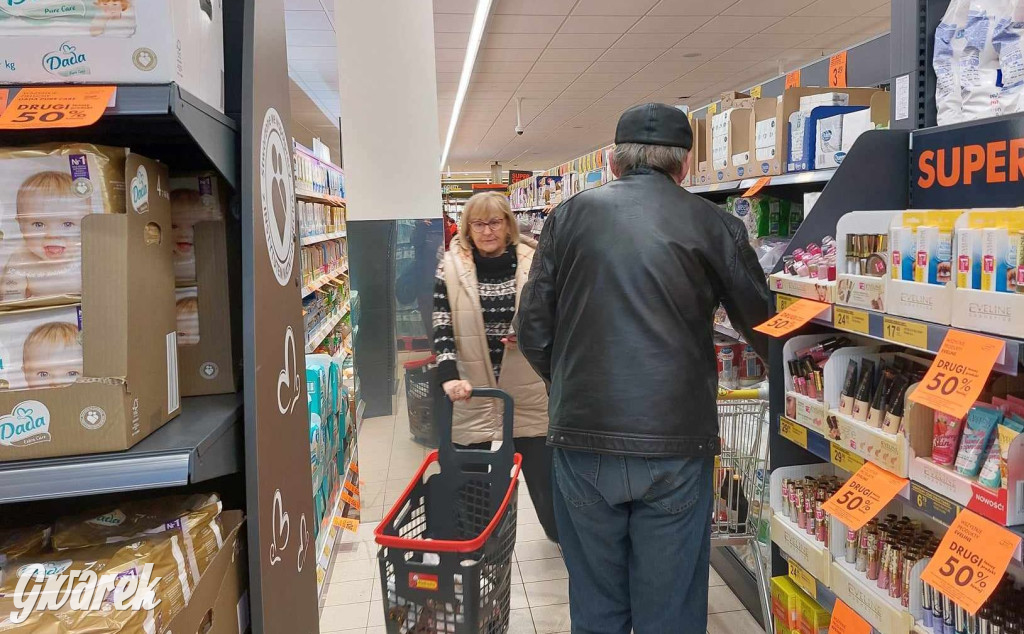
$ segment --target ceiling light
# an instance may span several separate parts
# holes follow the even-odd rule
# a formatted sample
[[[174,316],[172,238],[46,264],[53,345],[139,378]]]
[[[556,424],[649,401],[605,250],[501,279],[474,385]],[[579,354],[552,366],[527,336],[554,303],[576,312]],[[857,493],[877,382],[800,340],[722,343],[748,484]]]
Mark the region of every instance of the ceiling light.
[[[492,5],[493,0],[477,0],[477,3],[470,32],[468,44],[455,99],[440,164],[443,171],[457,127],[462,106],[468,89],[478,53]]]

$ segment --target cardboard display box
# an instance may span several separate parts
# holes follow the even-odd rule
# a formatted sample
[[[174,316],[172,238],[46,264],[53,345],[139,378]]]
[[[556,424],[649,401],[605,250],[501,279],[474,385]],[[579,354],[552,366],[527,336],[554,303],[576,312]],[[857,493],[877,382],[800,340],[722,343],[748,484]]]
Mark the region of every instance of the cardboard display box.
[[[710,153],[710,123],[707,118],[695,118],[690,122],[693,134],[693,146],[691,150],[693,157],[691,161],[692,185],[704,185],[710,183],[711,168],[710,163],[711,158]]]
[[[783,161],[788,161],[791,151],[791,140],[790,117],[801,110],[800,98],[833,93],[848,95],[847,104],[851,106],[871,107],[876,95],[883,94],[887,100],[887,94],[881,90],[869,88],[822,88],[799,87],[786,89],[777,108],[777,124],[776,155]],[[759,117],[755,116],[755,120],[763,120],[770,117],[770,111],[764,105]],[[805,167],[787,165],[785,171],[802,171]],[[806,152],[813,154],[813,146],[804,148]],[[878,109],[878,117],[885,115],[888,121],[887,114]],[[799,162],[810,164],[810,160]]]
[[[709,182],[720,182],[740,179],[749,174],[751,110],[744,108],[734,108],[708,118],[707,131]]]
[[[167,171],[165,166],[136,154],[128,154],[125,169],[127,186],[125,213],[87,215],[82,222],[82,325],[83,373],[75,383],[59,388],[0,391],[0,462],[125,450],[142,440],[180,412],[177,341],[174,306],[174,278],[171,256],[171,230]]]
[[[182,88],[219,110],[224,108],[223,16],[221,0],[186,2],[182,0],[132,0],[128,2],[57,2],[53,0],[34,0],[30,2],[3,2],[0,11],[0,37],[7,45],[4,52],[7,63],[0,67],[0,84],[50,83],[147,84],[178,83]]]
[[[236,362],[232,347],[227,244],[225,217],[228,212],[226,184],[213,172],[171,178],[171,201],[181,201],[182,189],[197,193],[214,212],[207,215],[191,215],[195,223],[187,226],[187,214],[174,213],[176,260],[179,370],[179,380],[182,397],[229,393],[237,392]],[[194,256],[193,267],[179,265],[183,255],[178,240],[189,240],[193,242],[184,248]]]

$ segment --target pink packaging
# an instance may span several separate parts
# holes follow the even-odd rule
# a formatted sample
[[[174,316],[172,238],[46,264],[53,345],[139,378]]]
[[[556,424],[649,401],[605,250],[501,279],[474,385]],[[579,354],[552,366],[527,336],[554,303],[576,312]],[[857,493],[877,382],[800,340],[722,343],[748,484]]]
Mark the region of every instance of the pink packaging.
[[[953,466],[955,462],[964,420],[956,418],[944,413],[935,411],[934,418],[932,461],[936,464],[949,467]]]

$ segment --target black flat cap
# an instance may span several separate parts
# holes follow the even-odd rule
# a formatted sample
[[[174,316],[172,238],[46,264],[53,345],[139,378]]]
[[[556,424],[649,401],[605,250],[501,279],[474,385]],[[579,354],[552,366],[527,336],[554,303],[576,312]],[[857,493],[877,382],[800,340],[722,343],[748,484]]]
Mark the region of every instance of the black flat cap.
[[[679,109],[669,105],[658,103],[647,103],[627,109],[621,116],[616,127],[615,144],[628,143],[681,147],[687,150],[692,149],[693,137],[687,115]]]

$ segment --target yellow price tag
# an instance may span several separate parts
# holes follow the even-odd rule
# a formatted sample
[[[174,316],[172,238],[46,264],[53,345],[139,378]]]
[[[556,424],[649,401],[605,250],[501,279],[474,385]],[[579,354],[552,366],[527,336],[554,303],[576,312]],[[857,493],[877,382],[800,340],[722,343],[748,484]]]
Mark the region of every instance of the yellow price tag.
[[[886,316],[883,323],[883,335],[885,339],[908,346],[926,350],[928,349],[927,326],[923,324],[912,322],[894,317]]]
[[[788,574],[791,579],[812,598],[816,599],[816,583],[814,577],[796,562],[791,560],[787,563],[789,564]]]
[[[837,306],[834,309],[834,326],[839,329],[860,334],[868,335],[870,330],[869,323],[869,315],[865,311]]]
[[[776,294],[776,302],[777,312],[781,312],[787,308],[791,305],[797,302],[800,298],[795,297],[783,294]]]
[[[762,86],[759,85],[751,89],[750,92],[751,97],[756,98],[761,98],[762,94]]]
[[[836,466],[850,473],[854,473],[864,465],[864,459],[857,455],[850,452],[834,443],[830,443],[830,454],[831,462]]]
[[[714,103],[709,104],[707,108],[707,112],[708,116],[712,116],[716,114],[718,110],[718,106],[717,102],[712,102]]]
[[[780,416],[780,434],[795,444],[805,449],[808,447],[807,433],[807,429],[794,421]]]

